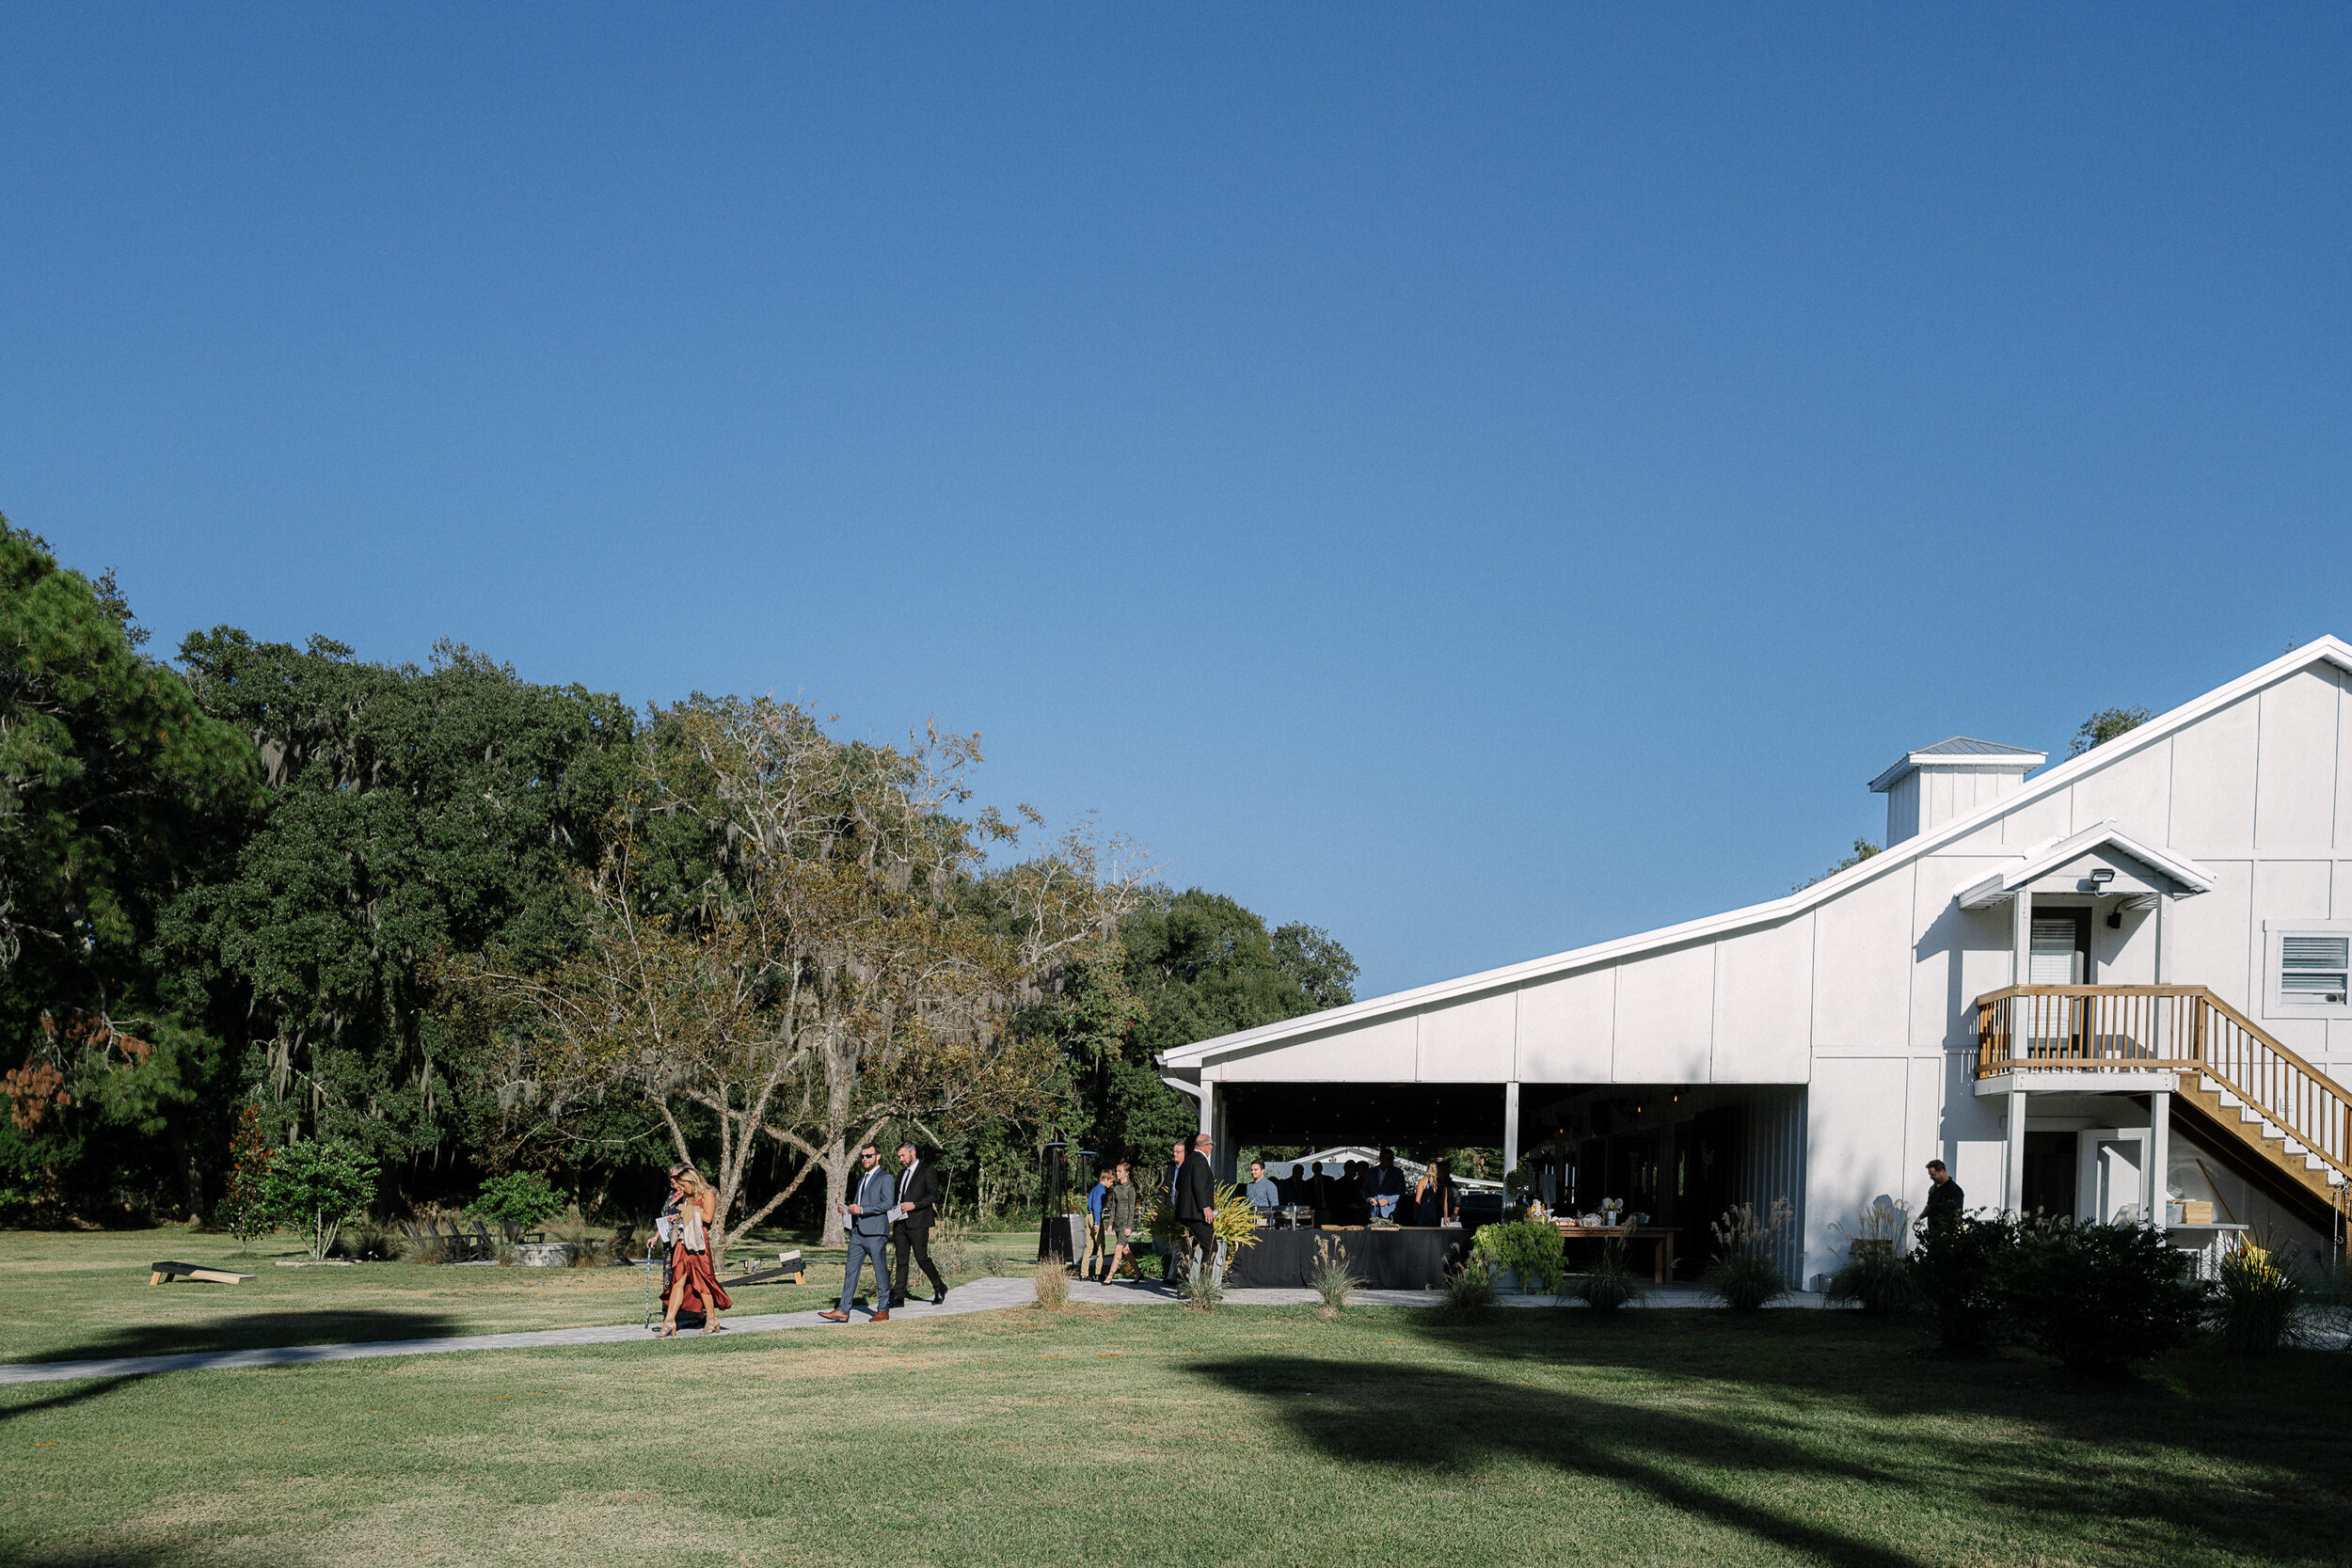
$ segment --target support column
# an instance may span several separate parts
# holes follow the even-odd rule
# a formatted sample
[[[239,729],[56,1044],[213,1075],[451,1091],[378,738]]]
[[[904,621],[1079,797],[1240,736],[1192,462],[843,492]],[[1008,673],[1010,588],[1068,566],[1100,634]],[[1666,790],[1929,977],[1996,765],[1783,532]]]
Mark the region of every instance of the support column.
[[[2012,899],[2012,985],[2026,985],[2030,970],[2030,931],[2032,898],[2030,892],[2020,890]]]
[[[2156,1091],[2152,1097],[2152,1135],[2150,1143],[2147,1207],[2143,1210],[2149,1223],[2161,1231],[2166,1229],[2166,1209],[2169,1199],[2169,1128],[2172,1094],[2169,1091]]]
[[[1520,1085],[1515,1081],[1505,1084],[1503,1134],[1502,1143],[1503,1174],[1506,1183],[1511,1173],[1518,1168],[1520,1116]]]
[[[2022,1208],[2023,1169],[2026,1147],[2026,1110],[2027,1096],[2023,1092],[2013,1091],[2007,1096],[2008,1108],[2005,1152],[2005,1170],[2002,1207],[2005,1212],[2019,1212]]]
[[[1201,1104],[1201,1131],[1208,1132],[1214,1140],[1213,1173],[1220,1183],[1233,1180],[1237,1150],[1232,1148],[1228,1128],[1229,1117],[1221,1085],[1205,1081]]]

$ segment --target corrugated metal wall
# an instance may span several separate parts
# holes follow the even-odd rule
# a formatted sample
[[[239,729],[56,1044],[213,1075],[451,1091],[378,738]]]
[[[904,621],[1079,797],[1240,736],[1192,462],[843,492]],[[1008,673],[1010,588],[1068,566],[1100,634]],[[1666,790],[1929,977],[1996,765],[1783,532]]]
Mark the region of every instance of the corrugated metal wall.
[[[1746,1091],[1746,1114],[1736,1200],[1752,1204],[1759,1217],[1768,1215],[1775,1199],[1786,1197],[1794,1209],[1794,1219],[1786,1231],[1780,1248],[1784,1275],[1792,1287],[1800,1288],[1804,1214],[1805,1091],[1801,1087],[1758,1086]]]

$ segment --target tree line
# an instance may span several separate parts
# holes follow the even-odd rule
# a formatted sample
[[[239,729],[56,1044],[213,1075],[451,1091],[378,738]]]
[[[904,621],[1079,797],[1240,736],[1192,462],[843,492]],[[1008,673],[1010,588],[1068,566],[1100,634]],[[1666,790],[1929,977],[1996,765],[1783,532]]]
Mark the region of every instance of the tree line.
[[[1226,896],[1162,886],[1121,839],[972,806],[978,737],[930,731],[887,746],[835,736],[832,718],[796,703],[697,693],[642,710],[583,687],[533,684],[477,651],[444,641],[425,665],[372,663],[325,636],[298,647],[216,626],[159,659],[113,579],[62,568],[45,542],[0,520],[0,1025],[14,1037],[0,1138],[0,1212],[20,1223],[208,1216],[227,1188],[230,1139],[248,1107],[273,1147],[337,1139],[374,1162],[381,1210],[454,1201],[499,1173],[540,1172],[584,1207],[636,1209],[663,1164],[691,1159],[722,1188],[731,1227],[830,1217],[859,1140],[910,1136],[930,1152],[959,1207],[1025,1202],[1047,1132],[1111,1154],[1152,1151],[1191,1129],[1196,1114],[1151,1065],[1169,1046],[1351,1001],[1355,964],[1323,930],[1267,924]]]

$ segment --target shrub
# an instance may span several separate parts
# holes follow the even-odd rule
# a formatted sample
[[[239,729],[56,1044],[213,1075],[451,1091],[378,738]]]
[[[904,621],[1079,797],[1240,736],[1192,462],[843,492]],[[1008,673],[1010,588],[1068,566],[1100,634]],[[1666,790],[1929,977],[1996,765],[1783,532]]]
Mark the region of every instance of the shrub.
[[[484,1182],[477,1198],[463,1211],[467,1217],[493,1224],[512,1224],[527,1227],[565,1211],[567,1200],[537,1172],[518,1172],[492,1177]]]
[[[1347,1304],[1348,1295],[1360,1283],[1351,1273],[1344,1256],[1325,1238],[1317,1242],[1315,1263],[1311,1277],[1311,1284],[1321,1299],[1321,1314],[1327,1318],[1336,1316]]]
[[[226,1196],[215,1217],[237,1240],[241,1248],[249,1252],[254,1243],[275,1227],[262,1195],[263,1182],[274,1153],[262,1134],[258,1106],[248,1104],[243,1109],[230,1148],[231,1165]]]
[[[1497,1294],[1489,1270],[1474,1254],[1447,1274],[1438,1310],[1441,1317],[1458,1321],[1474,1321],[1484,1318],[1496,1304]]]
[[[343,1227],[331,1250],[337,1256],[361,1261],[384,1261],[397,1254],[398,1245],[394,1231],[363,1215]]]
[[[1899,1248],[1906,1227],[1907,1204],[1883,1198],[1863,1208],[1851,1234],[1841,1222],[1832,1222],[1830,1228],[1846,1238],[1847,1260],[1832,1274],[1822,1291],[1827,1301],[1859,1306],[1867,1314],[1890,1315],[1912,1306],[1915,1294],[1910,1270]]]
[[[1189,1267],[1182,1276],[1176,1288],[1179,1298],[1190,1309],[1204,1312],[1215,1311],[1222,1303],[1224,1291],[1221,1271],[1212,1266]]]
[[[1069,1301],[1069,1275],[1066,1266],[1057,1259],[1048,1259],[1037,1261],[1032,1272],[1035,1293],[1035,1307],[1042,1311],[1057,1312],[1065,1309]]]
[[[439,1236],[429,1233],[411,1233],[404,1230],[394,1241],[395,1255],[404,1262],[421,1265],[431,1265],[444,1262],[446,1256],[444,1243]]]
[[[1857,1242],[1849,1252],[1847,1260],[1832,1273],[1823,1290],[1825,1299],[1834,1303],[1858,1306],[1864,1312],[1875,1315],[1892,1315],[1909,1307],[1916,1297],[1911,1270],[1890,1242]]]
[[[1243,1189],[1228,1182],[1216,1188],[1212,1196],[1216,1216],[1211,1223],[1213,1234],[1223,1246],[1223,1257],[1217,1267],[1218,1275],[1242,1251],[1257,1243],[1258,1230],[1255,1211]]]
[[[312,1259],[326,1258],[342,1224],[373,1196],[379,1174],[375,1161],[353,1146],[338,1139],[299,1143],[274,1153],[260,1187],[263,1212],[273,1222],[307,1231]]]
[[[1985,1354],[2000,1338],[2004,1329],[2003,1312],[2010,1266],[2018,1239],[2018,1224],[2009,1216],[1962,1216],[1919,1220],[1915,1229],[1915,1241],[1907,1269],[1915,1300],[1927,1309],[1942,1352],[1963,1357]]]
[[[1651,1289],[1650,1281],[1630,1266],[1624,1242],[1620,1238],[1604,1241],[1595,1270],[1578,1278],[1572,1290],[1573,1296],[1596,1311],[1612,1311],[1647,1298]]]
[[[930,1244],[934,1265],[948,1278],[965,1277],[985,1272],[984,1257],[973,1241],[969,1226],[959,1216],[942,1215],[933,1225]]]
[[[2058,1219],[2034,1219],[2020,1225],[2004,1282],[2005,1306],[2019,1337],[2075,1371],[2113,1373],[2186,1343],[2200,1323],[2202,1291],[2188,1275],[2190,1258],[2170,1245],[2160,1229],[2136,1222],[2085,1223]]]
[[[1736,1205],[1710,1226],[1717,1255],[1701,1274],[1698,1284],[1704,1293],[1734,1311],[1754,1313],[1788,1293],[1788,1287],[1778,1254],[1782,1241],[1794,1219],[1793,1207],[1786,1197],[1776,1198],[1767,1215],[1759,1217],[1751,1203]]]
[[[1557,1228],[1545,1221],[1525,1221],[1482,1226],[1476,1233],[1472,1252],[1492,1269],[1508,1269],[1514,1274],[1522,1291],[1557,1297],[1562,1291],[1565,1274],[1563,1239]]]
[[[2312,1305],[2308,1283],[2291,1262],[2282,1266],[2268,1237],[2249,1236],[2221,1260],[2210,1301],[2210,1323],[2227,1349],[2236,1354],[2264,1354],[2308,1337],[2307,1319]]]
[[[548,1232],[553,1239],[568,1245],[567,1266],[574,1268],[595,1267],[605,1254],[607,1243],[591,1232],[585,1217],[576,1204],[570,1204],[548,1227]]]

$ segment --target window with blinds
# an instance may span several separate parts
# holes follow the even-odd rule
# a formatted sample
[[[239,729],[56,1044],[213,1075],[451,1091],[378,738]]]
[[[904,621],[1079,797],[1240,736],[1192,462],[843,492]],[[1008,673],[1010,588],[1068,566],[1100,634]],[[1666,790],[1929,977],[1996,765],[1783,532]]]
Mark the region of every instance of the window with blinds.
[[[2280,942],[2279,995],[2281,1002],[2292,1005],[2344,1004],[2352,990],[2352,936],[2283,935]]]
[[[2037,985],[2077,985],[2085,983],[2078,943],[2078,927],[2070,919],[2035,919],[2030,922],[2027,983]]]

